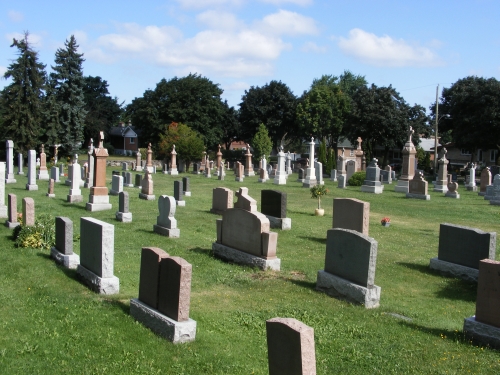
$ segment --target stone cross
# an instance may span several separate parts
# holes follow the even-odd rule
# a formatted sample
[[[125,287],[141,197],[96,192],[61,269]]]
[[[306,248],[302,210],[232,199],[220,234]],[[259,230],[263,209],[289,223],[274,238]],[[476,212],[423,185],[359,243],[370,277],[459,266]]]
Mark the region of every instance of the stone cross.
[[[358,144],[357,149],[360,150],[361,150],[361,146],[362,140],[359,136],[357,139]]]
[[[411,144],[412,140],[412,136],[414,132],[413,128],[410,125],[409,129],[408,134],[407,132],[409,139],[408,137],[408,142],[410,142]]]
[[[98,148],[102,149],[104,146],[103,147],[104,137],[104,133],[102,130],[99,135],[99,141]]]

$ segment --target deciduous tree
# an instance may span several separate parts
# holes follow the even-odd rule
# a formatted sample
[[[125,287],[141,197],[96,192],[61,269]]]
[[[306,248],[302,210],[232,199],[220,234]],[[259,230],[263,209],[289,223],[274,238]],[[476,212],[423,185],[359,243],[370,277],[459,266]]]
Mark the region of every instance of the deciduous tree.
[[[269,156],[272,150],[272,142],[270,138],[266,127],[264,124],[260,124],[259,128],[252,141],[251,145],[254,151],[252,156],[259,161],[262,156]]]
[[[165,157],[170,157],[174,144],[178,160],[183,160],[186,164],[186,172],[189,168],[189,166],[192,161],[201,159],[202,153],[205,149],[205,146],[199,133],[193,130],[185,124],[179,123],[171,123],[167,128],[166,132],[160,135],[160,141],[158,145],[158,151],[160,156]]]

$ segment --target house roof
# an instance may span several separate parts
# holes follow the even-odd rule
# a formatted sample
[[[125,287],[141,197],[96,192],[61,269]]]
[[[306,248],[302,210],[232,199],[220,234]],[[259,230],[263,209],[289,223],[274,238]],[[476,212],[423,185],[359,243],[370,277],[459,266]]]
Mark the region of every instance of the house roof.
[[[433,138],[420,138],[420,142],[418,146],[419,146],[426,152],[430,152],[434,151],[435,141],[435,139]],[[438,147],[442,145],[439,142],[438,141]]]
[[[130,125],[126,126],[118,126],[110,128],[110,129],[108,133],[110,136],[118,136],[132,138],[137,138],[138,136],[139,131],[138,130],[136,131],[135,127]]]

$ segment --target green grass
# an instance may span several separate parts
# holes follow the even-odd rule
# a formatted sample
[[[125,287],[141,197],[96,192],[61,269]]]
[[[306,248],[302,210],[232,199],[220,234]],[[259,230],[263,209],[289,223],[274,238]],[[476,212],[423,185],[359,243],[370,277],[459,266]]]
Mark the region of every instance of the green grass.
[[[79,217],[89,216],[115,224],[115,274],[120,280],[120,295],[98,296],[79,282],[74,271],[62,269],[51,260],[47,251],[14,248],[10,230],[2,226],[0,234],[0,374],[155,374],[268,374],[265,321],[274,317],[294,317],[315,329],[317,374],[447,374],[461,373],[500,374],[500,352],[468,343],[462,336],[463,319],[475,314],[476,285],[444,277],[428,269],[429,259],[437,255],[439,224],[445,222],[479,228],[485,231],[497,231],[500,214],[499,209],[461,186],[459,200],[445,198],[443,194],[431,192],[431,201],[407,199],[390,185],[382,195],[360,193],[358,186],[340,190],[331,181],[326,181],[331,193],[321,200],[326,217],[315,217],[316,200],[310,198],[309,189],[302,188],[293,174],[286,186],[257,183],[258,177],[246,178],[243,183],[236,183],[230,170],[225,181],[190,174],[192,197],[186,197],[186,207],[178,207],[175,215],[181,232],[180,239],[170,239],[151,232],[157,216],[157,202],[138,200],[139,189],[128,188],[133,223],[119,223],[114,217],[119,198],[111,196],[112,210],[92,213],[85,210],[85,203],[71,204],[65,202],[70,187],[56,183],[55,199],[45,197],[47,182],[39,181],[39,191],[25,191],[26,176],[16,176],[18,183],[6,185],[6,193],[17,194],[19,212],[23,196],[35,198],[36,212],[69,217],[73,220],[75,235],[79,235]],[[215,219],[221,217],[210,213],[213,187],[222,186],[236,190],[241,186],[248,186],[250,195],[260,202],[260,189],[276,189],[288,192],[288,215],[292,220],[292,231],[278,231],[278,255],[281,259],[281,272],[262,271],[223,262],[211,256],[211,246],[216,237]],[[324,266],[326,232],[332,225],[332,201],[334,197],[351,197],[370,202],[370,236],[378,241],[376,284],[382,288],[380,309],[368,310],[314,291],[317,271]],[[173,255],[182,257],[193,265],[193,273],[190,317],[197,321],[196,342],[174,345],[158,337],[129,316],[129,299],[137,297],[142,246],[158,246]],[[153,176],[156,197],[162,194],[173,195],[173,177],[157,173]],[[391,217],[391,227],[380,226],[380,219],[385,216]],[[83,189],[85,202],[88,197],[88,189]],[[79,253],[79,243],[75,241],[75,252]],[[107,170],[109,181],[113,167]]]

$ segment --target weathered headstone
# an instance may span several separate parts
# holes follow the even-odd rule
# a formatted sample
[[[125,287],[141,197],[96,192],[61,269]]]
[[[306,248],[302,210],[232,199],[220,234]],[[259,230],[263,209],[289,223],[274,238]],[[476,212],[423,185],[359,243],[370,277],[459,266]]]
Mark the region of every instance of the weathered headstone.
[[[218,180],[219,180],[223,181],[225,178],[225,169],[224,164],[221,160],[218,170],[217,174],[218,176]]]
[[[88,154],[87,152],[88,158],[87,163],[88,167],[86,176],[85,177],[84,188],[89,188],[93,186],[94,167],[95,167],[93,151],[94,151],[93,140],[91,137],[90,142],[88,148]]]
[[[291,230],[291,218],[286,218],[287,212],[287,193],[282,192],[274,190],[261,190],[261,213],[265,215],[269,219],[271,228],[279,228],[283,230]]]
[[[210,212],[218,214],[222,214],[226,210],[234,207],[233,201],[234,199],[232,190],[223,187],[213,188],[212,203],[212,207]]]
[[[285,168],[285,160],[286,156],[284,152],[283,153],[283,148],[281,145],[278,154],[278,160],[277,169],[274,178],[273,183],[277,185],[282,185],[286,184],[288,175]]]
[[[174,199],[176,200],[176,204],[179,206],[185,206],[186,204],[186,202],[183,197],[182,185],[182,181],[178,180],[180,181],[174,181]]]
[[[298,177],[297,182],[303,183],[304,182],[305,170],[303,168],[299,168],[298,171]]]
[[[430,200],[430,195],[428,195],[428,183],[425,179],[422,172],[417,171],[413,179],[409,181],[409,191],[406,195],[407,198],[421,199],[426,200]]]
[[[401,176],[399,177],[397,185],[395,187],[395,192],[409,193],[409,181],[414,178],[415,172],[415,161],[416,149],[412,141],[412,135],[414,131],[410,125],[408,135],[408,140],[404,146],[402,152],[403,156],[402,169]]]
[[[337,160],[337,172],[338,188],[345,188],[347,184],[348,179],[346,178],[347,176],[345,166],[345,160],[344,156],[345,152],[345,148],[342,148],[342,152],[339,156]]]
[[[240,187],[238,192],[236,192],[236,195],[238,199],[236,203],[234,204],[234,208],[238,208],[246,210],[252,212],[257,212],[257,204],[256,200],[249,196],[248,192],[248,188],[244,187]]]
[[[74,203],[79,202],[83,202],[83,198],[82,193],[80,188],[81,184],[81,171],[80,173],[81,168],[78,162],[78,154],[75,154],[73,164],[69,167],[72,171],[71,188],[67,197],[67,202]]]
[[[382,169],[380,172],[381,180],[381,182],[385,184],[391,184],[392,182],[392,170],[390,166],[388,164],[383,171]]]
[[[177,227],[177,221],[174,216],[176,208],[176,202],[174,197],[163,195],[159,197],[158,203],[159,215],[157,218],[157,223],[153,227],[154,232],[171,238],[180,238],[180,231]]]
[[[35,204],[33,198],[28,197],[24,197],[22,201],[22,208],[23,222],[24,226],[34,226],[35,224]]]
[[[297,320],[292,318],[278,318],[266,320],[267,343],[268,351],[269,375],[316,375],[316,365],[314,335],[314,329]]]
[[[337,228],[328,230],[327,237],[325,264],[324,270],[318,272],[316,289],[323,291],[335,297],[341,297],[353,302],[362,304],[367,308],[375,308],[379,306],[381,287],[374,285],[377,253],[377,241],[356,231]]]
[[[142,162],[141,158],[142,158],[141,150],[139,148],[136,154],[136,164],[135,171],[137,171],[138,172],[143,170],[142,166]]]
[[[244,180],[244,167],[239,161],[237,162],[236,163],[236,168],[235,181],[239,182],[243,182]]]
[[[487,167],[482,170],[480,180],[480,190],[478,193],[479,196],[484,196],[486,193],[486,187],[491,184],[492,175],[490,171],[490,168]]]
[[[141,184],[142,180],[142,174],[136,174],[135,177],[135,183],[134,187],[141,188],[142,188]]]
[[[485,194],[485,199],[489,198],[490,204],[495,205],[500,205],[500,174],[496,174],[498,175],[495,175],[490,193],[487,192],[486,196]]]
[[[139,197],[140,199],[151,200],[155,200],[155,196],[153,192],[153,182],[151,174],[147,168],[145,170],[145,174],[143,179],[141,182],[141,194],[140,192]]]
[[[115,294],[119,293],[119,279],[114,274],[114,226],[105,222],[89,217],[80,217],[80,263],[77,267],[77,272],[82,278],[89,288],[100,294]]]
[[[59,173],[60,177],[61,177],[65,176],[64,171],[64,164],[61,163],[59,166]]]
[[[187,196],[191,196],[190,184],[190,180],[189,177],[183,177],[182,180],[182,185],[183,195]]]
[[[314,164],[315,168],[315,172],[317,181],[317,185],[324,185],[323,174],[323,164],[320,162],[316,162],[315,160]]]
[[[175,149],[175,145],[174,144],[171,153],[171,165],[169,173],[171,175],[178,175],[177,163],[176,158],[177,153]]]
[[[146,166],[147,171],[151,174],[154,173],[153,167],[152,154],[153,154],[151,142],[148,145],[147,155]]]
[[[40,166],[38,175],[38,179],[41,180],[49,180],[49,176],[48,171],[46,164],[46,155],[44,150],[44,146],[42,143],[41,147],[40,158]]]
[[[309,144],[309,161],[310,159],[312,165],[309,165],[307,168],[306,175],[302,186],[305,187],[310,188],[316,186],[317,183],[314,165],[314,155],[315,145],[314,138],[311,138],[311,142]]]
[[[261,159],[261,166],[259,172],[259,177],[258,182],[264,183],[265,182],[269,179],[269,175],[267,169],[267,161],[265,157],[265,155],[263,155]]]
[[[51,171],[50,178],[54,180],[54,182],[60,182],[60,173],[59,169],[55,166],[53,166],[52,168],[51,166]]]
[[[333,203],[333,217],[332,228],[339,228],[353,230],[368,236],[369,232],[370,203],[352,198],[334,198]]]
[[[350,181],[349,180],[356,171],[356,162],[353,160],[347,160],[346,163],[346,181]]]
[[[451,174],[448,174],[448,182],[447,186],[448,190],[445,194],[445,197],[451,197],[449,198],[459,199],[460,197],[460,195],[457,190],[458,190],[458,184],[457,182],[453,182]]]
[[[448,159],[446,158],[447,150],[443,147],[439,154],[439,158],[437,162],[438,166],[438,172],[436,180],[434,186],[434,191],[446,193],[447,189],[447,173],[448,175],[447,167],[449,163]]]
[[[361,191],[370,193],[381,194],[383,191],[384,186],[380,183],[380,169],[377,164],[377,159],[373,157],[372,161],[366,169],[366,179],[361,187]]]
[[[123,176],[115,175],[113,175],[112,178],[112,187],[109,193],[111,195],[115,196],[119,194],[119,193],[123,191],[124,180]]]
[[[235,263],[253,266],[265,270],[265,269],[280,270],[280,259],[276,257],[276,251],[278,234],[274,232],[270,232],[270,223],[266,216],[258,212],[252,212],[237,208],[233,208],[224,211],[222,219],[217,219],[217,240],[212,245],[212,249],[215,256]]]
[[[23,166],[24,162],[24,158],[22,153],[20,151],[18,154],[18,170],[17,174],[20,175],[24,175]]]
[[[106,161],[108,156],[108,152],[106,148],[104,148],[104,134],[101,130],[100,134],[100,138],[98,147],[94,149],[94,169],[93,184],[90,190],[89,201],[86,205],[86,209],[91,212],[111,209],[112,206],[109,201],[108,189],[106,185]]]
[[[336,169],[332,169],[330,172],[330,181],[336,182],[337,180],[337,171]]]
[[[5,223],[6,226],[10,229],[12,229],[21,224],[18,222],[17,213],[17,196],[14,194],[8,194],[8,217]]]
[[[55,197],[54,188],[55,183],[54,179],[51,178],[48,182],[48,190],[46,196],[50,198],[54,198]]]
[[[14,144],[12,140],[6,140],[6,172],[5,183],[7,184],[11,183],[15,183],[17,182],[15,178],[14,171],[14,164],[13,160],[14,156],[14,149],[13,151]]]
[[[118,194],[119,198],[119,209],[115,214],[115,216],[118,221],[125,222],[132,222],[132,214],[129,210],[129,196],[128,192],[124,191],[123,191]]]
[[[36,183],[36,151],[34,150],[29,150],[28,153],[28,182],[26,185],[26,190],[33,191],[38,190],[38,187]]]
[[[452,276],[471,281],[477,281],[479,264],[482,259],[495,259],[496,243],[496,232],[484,232],[478,229],[444,223],[440,225],[438,257],[430,260],[430,268]]]
[[[79,255],[75,254],[73,251],[73,222],[68,218],[59,216],[55,218],[55,235],[56,239],[55,246],[51,248],[51,257],[61,264],[65,267],[71,269],[76,269],[80,261]]]
[[[8,217],[7,212],[7,207],[5,204],[5,183],[6,163],[4,162],[0,162],[0,218],[6,218]]]
[[[123,186],[126,187],[134,187],[134,185],[132,182],[132,176],[131,172],[127,172],[129,171],[125,172],[122,172],[123,182]]]
[[[472,191],[476,192],[477,190],[476,180],[475,177],[476,167],[475,163],[471,163],[469,171],[469,182],[466,188],[468,191]]]

